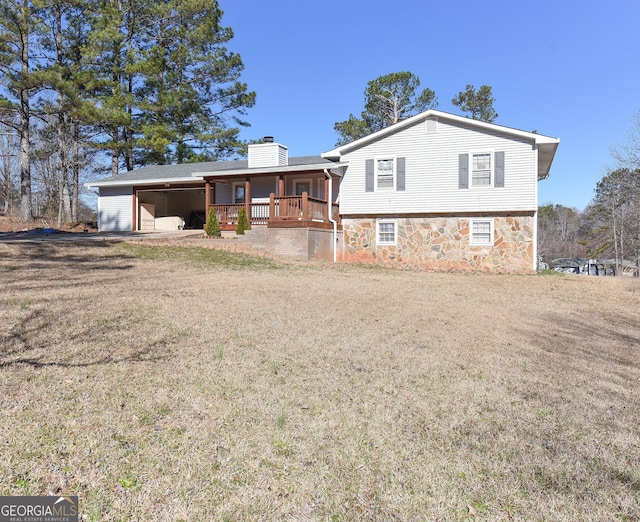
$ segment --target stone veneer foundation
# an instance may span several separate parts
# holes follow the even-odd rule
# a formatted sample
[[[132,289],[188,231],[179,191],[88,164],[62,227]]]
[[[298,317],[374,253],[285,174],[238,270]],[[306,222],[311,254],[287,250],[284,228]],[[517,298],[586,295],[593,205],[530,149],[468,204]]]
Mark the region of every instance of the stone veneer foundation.
[[[397,245],[376,245],[376,218],[343,218],[344,249],[342,259],[348,262],[378,263],[417,269],[525,273],[533,272],[534,232],[534,214],[527,215],[493,216],[486,215],[435,217],[386,217],[382,220],[395,220],[397,224]],[[483,219],[492,218],[494,222],[494,243],[488,246],[470,246],[470,219]]]

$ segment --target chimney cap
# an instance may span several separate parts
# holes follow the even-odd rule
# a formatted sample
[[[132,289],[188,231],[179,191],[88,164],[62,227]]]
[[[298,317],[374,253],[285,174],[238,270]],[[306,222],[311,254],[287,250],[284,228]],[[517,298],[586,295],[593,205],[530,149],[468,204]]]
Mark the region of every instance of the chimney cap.
[[[272,136],[264,136],[263,138],[263,142],[266,143],[273,143],[274,141],[274,137]]]

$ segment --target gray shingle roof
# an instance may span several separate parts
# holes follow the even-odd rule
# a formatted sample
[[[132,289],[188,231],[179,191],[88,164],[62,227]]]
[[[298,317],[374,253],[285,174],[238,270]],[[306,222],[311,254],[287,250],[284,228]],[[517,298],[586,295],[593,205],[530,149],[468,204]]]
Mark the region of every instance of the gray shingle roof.
[[[114,181],[121,183],[126,182],[137,182],[154,180],[173,179],[177,179],[184,178],[186,182],[193,180],[193,174],[207,172],[222,172],[243,171],[248,169],[248,160],[233,160],[229,161],[206,162],[166,165],[159,165],[144,167],[107,178],[96,180],[95,183],[100,183]],[[320,156],[300,156],[288,158],[288,168],[296,166],[314,165],[318,164],[331,166],[335,165],[335,163]],[[257,174],[263,169],[255,168]]]

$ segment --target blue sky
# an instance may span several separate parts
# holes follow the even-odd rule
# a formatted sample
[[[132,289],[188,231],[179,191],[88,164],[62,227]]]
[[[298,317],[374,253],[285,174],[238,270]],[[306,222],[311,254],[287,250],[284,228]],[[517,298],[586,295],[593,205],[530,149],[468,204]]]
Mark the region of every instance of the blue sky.
[[[560,145],[548,179],[539,183],[539,204],[557,203],[583,210],[593,197],[593,190],[607,167],[615,166],[609,150],[624,143],[634,115],[640,110],[640,41],[637,36],[640,7],[639,0],[614,0],[605,3],[592,0],[540,0],[532,3],[514,0],[456,1],[401,0],[394,2],[375,0],[327,0],[312,2],[293,0],[218,0],[225,14],[222,23],[233,28],[235,35],[228,48],[240,54],[246,67],[242,78],[257,95],[257,103],[247,116],[252,126],[241,134],[246,140],[271,135],[288,147],[291,156],[318,154],[332,148],[338,137],[333,128],[334,124],[362,111],[366,82],[383,74],[409,70],[438,95],[439,110],[461,114],[450,100],[468,84],[492,86],[498,117],[495,123],[560,138]]]

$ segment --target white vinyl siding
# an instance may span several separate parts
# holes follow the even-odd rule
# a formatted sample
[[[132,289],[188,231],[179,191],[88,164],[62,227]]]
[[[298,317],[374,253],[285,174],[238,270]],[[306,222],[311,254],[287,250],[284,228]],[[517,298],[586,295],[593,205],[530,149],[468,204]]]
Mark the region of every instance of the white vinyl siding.
[[[248,152],[248,168],[269,167],[287,165],[288,163],[288,148],[278,143],[264,143],[262,144],[255,144],[249,145]]]
[[[104,187],[100,188],[98,203],[98,227],[99,231],[131,231],[133,228],[133,218],[132,214],[133,202],[133,191],[130,185],[125,187]]]
[[[443,213],[533,211],[537,209],[536,191],[537,179],[536,149],[532,141],[506,134],[475,129],[458,122],[452,123],[443,118],[438,118],[438,133],[425,133],[424,121],[342,155],[341,159],[349,163],[340,186],[340,210],[343,215],[377,215],[405,213]],[[459,189],[459,156],[468,153],[470,162],[472,153],[492,152],[492,168],[495,168],[496,151],[504,152],[504,187],[474,187],[469,178],[469,188],[464,190]],[[405,191],[366,191],[365,174],[365,164],[368,159],[379,158],[401,157],[407,159],[404,174],[406,182]]]

